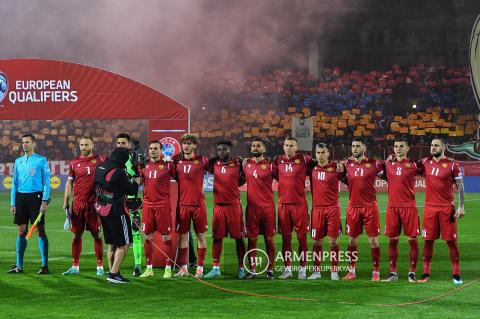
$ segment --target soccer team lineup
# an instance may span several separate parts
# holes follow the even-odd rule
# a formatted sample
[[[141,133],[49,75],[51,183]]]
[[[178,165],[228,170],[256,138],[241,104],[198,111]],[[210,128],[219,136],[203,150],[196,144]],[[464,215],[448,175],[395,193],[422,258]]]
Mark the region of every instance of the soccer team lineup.
[[[298,140],[288,135],[283,139],[283,152],[269,159],[264,139],[256,138],[251,139],[250,156],[243,158],[234,155],[235,148],[230,140],[219,140],[216,145],[216,157],[208,158],[197,152],[198,137],[190,133],[180,138],[180,152],[173,156],[163,155],[161,141],[151,140],[144,155],[134,150],[134,141],[128,133],[121,133],[116,138],[116,148],[105,158],[94,152],[94,136],[79,136],[77,141],[80,153],[70,164],[62,207],[66,214],[64,229],[73,233],[71,249],[72,265],[61,274],[67,276],[79,275],[84,232],[92,234],[96,264],[96,275],[113,284],[127,284],[133,276],[145,281],[155,276],[154,253],[162,254],[165,265],[162,279],[193,277],[202,282],[222,277],[222,253],[224,241],[234,241],[238,266],[236,273],[237,280],[315,280],[350,281],[357,280],[357,260],[369,258],[365,251],[357,251],[362,240],[370,247],[371,269],[358,269],[364,273],[371,271],[371,281],[392,282],[402,280],[421,285],[435,280],[430,273],[435,240],[440,239],[448,248],[451,265],[451,279],[454,285],[462,285],[458,244],[457,223],[465,215],[463,169],[459,163],[445,155],[446,144],[443,138],[431,138],[430,143],[430,156],[414,159],[408,157],[409,145],[407,139],[399,135],[392,143],[393,152],[385,161],[366,157],[368,146],[362,138],[356,137],[351,141],[349,157],[338,161],[330,160],[330,145],[322,143],[315,145],[311,156],[299,151]],[[49,275],[48,210],[51,198],[48,159],[37,152],[35,134],[29,133],[21,137],[22,155],[15,160],[10,198],[10,211],[18,230],[15,253],[16,261],[7,274],[17,277],[34,271],[23,267],[28,241],[36,231],[41,258],[40,275]],[[375,183],[377,177],[388,182],[388,201],[385,214],[385,224],[381,225]],[[203,183],[205,174],[213,175],[213,220],[207,220],[207,209]],[[408,273],[401,274],[396,270],[402,236],[409,242],[406,253],[408,257]],[[425,178],[425,203],[416,202],[415,179],[418,175]],[[348,205],[340,207],[339,182],[348,187]],[[132,246],[134,263],[133,273],[122,267]],[[246,205],[242,208],[240,187],[246,184]],[[387,273],[380,275],[381,263],[389,264]],[[210,226],[212,242],[210,248],[205,237]],[[388,238],[387,248],[381,245],[380,236]],[[275,251],[275,240],[281,240],[281,251]],[[172,180],[178,184],[178,195],[173,193]],[[205,265],[207,253],[211,254],[212,265]],[[278,202],[273,187],[274,179],[278,186]],[[153,240],[155,231],[162,236],[160,241]],[[339,243],[342,236],[348,238],[346,245]],[[418,207],[424,207],[421,221]],[[291,241],[294,234],[298,243],[298,247]],[[347,217],[342,222],[342,210]]]

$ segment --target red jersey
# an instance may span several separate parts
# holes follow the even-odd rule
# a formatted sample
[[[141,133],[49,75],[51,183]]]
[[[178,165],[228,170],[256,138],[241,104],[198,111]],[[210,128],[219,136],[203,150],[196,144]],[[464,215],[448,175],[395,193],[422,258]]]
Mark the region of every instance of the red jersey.
[[[141,171],[141,175],[144,180],[143,202],[145,206],[153,206],[157,205],[164,206],[170,206],[170,182],[171,178],[175,173],[175,168],[173,162],[164,162],[161,158],[157,161],[152,163],[151,159],[146,162],[145,166]]]
[[[370,206],[372,203],[376,202],[376,194],[374,185],[377,174],[381,174],[383,171],[381,163],[371,159],[365,158],[359,163],[354,160],[347,160],[345,164],[345,168],[348,179],[349,197],[349,205],[360,207]]]
[[[259,161],[258,163],[253,159],[248,159],[244,167],[244,170],[247,183],[247,204],[259,207],[274,206],[274,196],[272,186],[274,171],[273,164],[266,160]]]
[[[337,167],[335,162],[330,161],[324,166],[317,165],[311,169],[310,175],[312,199],[312,206],[317,207],[339,207],[338,195],[339,187],[339,178],[345,173],[337,173]]]
[[[213,184],[214,198],[214,204],[240,204],[240,190],[238,189],[242,168],[237,159],[232,159],[226,162],[216,159],[213,163],[213,170],[214,180]]]
[[[81,156],[77,157],[70,162],[68,179],[73,181],[73,201],[76,203],[94,203],[96,200],[94,174],[96,167],[105,160],[97,154],[94,154],[88,157],[83,157]]]
[[[463,170],[457,162],[446,158],[436,161],[431,156],[422,160],[425,169],[426,191],[425,205],[438,206],[449,206],[453,205],[454,180],[463,178]]]
[[[305,192],[305,182],[307,174],[307,168],[311,161],[311,156],[301,154],[297,154],[288,160],[286,156],[280,156],[275,159],[274,164],[274,171],[279,183],[278,187],[279,199],[279,203],[306,203]]]
[[[415,161],[406,158],[401,161],[386,161],[384,165],[385,167],[385,171],[388,183],[388,206],[399,207],[416,207],[415,194],[415,176],[421,174],[421,167],[418,167]]]
[[[179,203],[185,205],[203,205],[205,198],[203,190],[204,173],[208,171],[208,158],[200,155],[196,155],[191,159],[186,159],[184,158],[175,160],[176,174],[179,185]]]

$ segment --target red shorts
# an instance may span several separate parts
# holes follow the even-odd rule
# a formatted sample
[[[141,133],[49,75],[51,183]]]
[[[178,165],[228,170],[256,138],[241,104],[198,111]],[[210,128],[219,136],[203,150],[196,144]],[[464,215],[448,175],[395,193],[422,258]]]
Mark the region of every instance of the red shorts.
[[[177,209],[176,228],[176,232],[182,234],[187,234],[190,229],[190,221],[193,220],[194,229],[196,233],[205,233],[208,228],[207,221],[206,208],[204,203],[200,205],[179,205],[179,209]]]
[[[142,229],[145,234],[151,234],[156,231],[163,235],[168,235],[171,231],[171,206],[158,206],[152,207],[144,206],[142,216]]]
[[[261,234],[267,237],[273,237],[276,233],[275,206],[258,207],[257,206],[247,205],[246,214],[246,219],[247,237],[252,238],[256,237]]]
[[[75,233],[82,232],[86,229],[92,233],[97,233],[100,231],[100,227],[101,223],[93,203],[75,203],[74,201],[71,214],[71,221],[72,223],[71,232]]]
[[[212,233],[213,238],[219,239],[225,237],[229,234],[231,238],[240,239],[244,237],[245,232],[245,228],[243,218],[241,205],[215,205],[213,210]]]
[[[287,235],[292,233],[292,230],[295,229],[296,234],[304,234],[308,233],[309,229],[309,222],[308,205],[305,203],[292,203],[288,204],[279,204],[278,211],[278,215],[279,233]]]
[[[399,207],[387,206],[386,213],[386,219],[385,230],[384,234],[390,238],[397,237],[401,234],[402,226],[404,231],[404,235],[410,237],[416,237],[420,235],[419,228],[419,224],[418,209],[415,207]]]
[[[342,231],[340,218],[341,216],[340,207],[335,206],[333,207],[313,207],[312,210],[311,231],[311,235],[313,239],[317,240],[322,239],[326,236],[334,238],[338,238]]]
[[[453,216],[455,213],[455,207],[453,206],[448,207],[432,206],[425,206],[423,215],[422,230],[422,238],[425,240],[433,240],[438,239],[440,234],[442,239],[446,241],[453,241],[458,239],[457,232],[456,224],[456,220]]]
[[[380,230],[379,213],[377,203],[373,203],[371,206],[361,207],[347,206],[346,223],[346,234],[350,237],[357,237],[363,233],[363,226],[366,232],[369,237],[374,237],[380,235]]]

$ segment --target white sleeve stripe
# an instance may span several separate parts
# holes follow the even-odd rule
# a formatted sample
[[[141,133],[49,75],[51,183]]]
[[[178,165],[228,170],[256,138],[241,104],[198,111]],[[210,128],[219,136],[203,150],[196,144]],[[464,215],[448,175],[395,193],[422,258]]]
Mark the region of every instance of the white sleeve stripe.
[[[74,178],[70,176],[68,176],[69,181],[70,180],[74,180]]]

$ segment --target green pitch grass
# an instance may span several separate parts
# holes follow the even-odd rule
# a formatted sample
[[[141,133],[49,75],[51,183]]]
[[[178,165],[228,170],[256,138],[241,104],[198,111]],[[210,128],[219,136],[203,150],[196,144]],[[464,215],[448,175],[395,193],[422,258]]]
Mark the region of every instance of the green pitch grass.
[[[4,208],[0,218],[0,229],[2,236],[0,247],[0,318],[158,318],[162,317],[179,318],[277,318],[282,317],[317,318],[322,316],[352,318],[478,318],[480,306],[480,282],[440,299],[422,304],[393,307],[383,307],[375,304],[395,304],[412,302],[435,297],[452,291],[457,288],[452,284],[448,251],[444,242],[436,241],[432,266],[432,281],[426,284],[409,284],[406,279],[408,268],[408,243],[404,237],[400,240],[398,266],[400,281],[391,283],[371,283],[371,261],[366,235],[360,236],[359,257],[356,281],[340,282],[331,282],[328,273],[323,274],[324,278],[317,281],[280,280],[268,281],[262,277],[253,281],[240,281],[235,278],[237,267],[234,240],[225,240],[222,262],[222,278],[208,282],[227,289],[258,294],[315,299],[315,301],[296,301],[249,296],[219,291],[192,278],[166,280],[162,279],[163,270],[155,269],[156,276],[146,279],[134,278],[130,276],[133,265],[133,258],[131,249],[123,266],[123,272],[132,282],[126,285],[107,284],[105,277],[100,278],[95,275],[95,260],[93,252],[93,243],[89,234],[85,234],[81,262],[81,275],[64,277],[61,273],[71,266],[71,233],[63,231],[64,213],[61,208],[62,194],[58,192],[52,194],[52,202],[47,213],[47,232],[50,243],[50,276],[40,276],[35,273],[41,264],[36,235],[29,242],[25,257],[24,274],[7,276],[6,272],[15,262],[15,248],[16,230],[8,211],[9,193],[1,192],[0,199]],[[458,223],[462,276],[466,285],[480,277],[480,259],[478,226],[480,222],[480,194],[466,194],[466,217]],[[382,259],[381,272],[383,276],[388,273],[387,240],[381,236]],[[383,228],[386,195],[378,194]],[[211,261],[211,237],[209,236],[205,271],[209,272]],[[212,193],[207,193],[208,213],[212,212]],[[342,215],[346,206],[346,194],[341,194]],[[281,239],[279,235],[275,238],[277,251],[281,248]],[[346,248],[346,236],[341,236],[341,250]],[[417,194],[417,202],[423,204],[424,194]],[[417,277],[422,273],[421,257],[418,264]],[[259,239],[259,248],[263,248],[263,241]],[[420,254],[423,245],[420,239]]]

